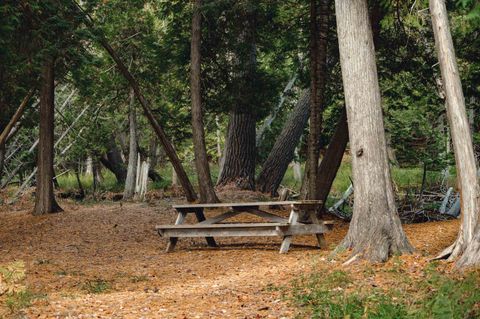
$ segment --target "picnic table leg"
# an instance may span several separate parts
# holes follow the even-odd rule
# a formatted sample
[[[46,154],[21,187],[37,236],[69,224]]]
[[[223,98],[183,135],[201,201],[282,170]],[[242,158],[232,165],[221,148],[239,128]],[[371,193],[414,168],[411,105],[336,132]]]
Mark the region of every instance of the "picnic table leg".
[[[280,253],[287,253],[289,249],[292,240],[292,236],[284,236],[283,239],[280,249]],[[297,210],[293,207],[292,206],[288,223],[292,225],[297,223],[298,217],[299,219],[299,214]]]
[[[200,208],[195,210],[195,214],[197,219],[199,223],[206,220],[203,210],[203,208]],[[208,246],[211,247],[217,247],[217,245],[213,237],[205,237]]]
[[[175,247],[178,240],[178,238],[176,237],[171,237],[169,238],[169,242],[167,245],[166,252],[172,252]],[[178,214],[175,224],[176,225],[184,224],[183,223],[187,215],[185,212],[180,211]]]
[[[316,234],[317,241],[319,245],[319,247],[323,249],[327,248],[327,245],[324,234]],[[311,222],[314,224],[321,224],[320,220],[319,219],[316,214],[316,211],[314,210],[309,210],[309,214],[311,219]]]

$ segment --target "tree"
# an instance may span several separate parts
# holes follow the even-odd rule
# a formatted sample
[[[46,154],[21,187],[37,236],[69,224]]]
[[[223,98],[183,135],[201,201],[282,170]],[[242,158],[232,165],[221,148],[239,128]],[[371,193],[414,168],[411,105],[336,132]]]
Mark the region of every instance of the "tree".
[[[123,199],[126,200],[133,198],[134,193],[135,189],[137,170],[137,156],[138,152],[137,147],[137,125],[136,121],[135,100],[133,89],[132,88],[130,92],[129,115],[129,151],[127,171],[127,175],[125,181],[125,186],[124,190]]]
[[[213,203],[219,201],[215,193],[213,183],[211,178],[205,142],[205,135],[202,111],[201,86],[201,13],[201,0],[194,0],[194,5],[192,21],[191,57],[191,82],[192,118],[192,125],[193,139],[195,158],[195,164],[197,172],[200,197],[200,201],[204,203]]]
[[[307,175],[305,174],[308,184],[307,199],[316,199],[317,172],[320,149],[320,138],[322,123],[322,114],[325,107],[324,101],[326,82],[327,33],[328,29],[328,20],[329,0],[310,0],[310,68],[311,90],[310,113],[310,129],[308,143]]]
[[[472,136],[466,111],[464,97],[454,50],[448,19],[447,9],[444,0],[430,0],[430,11],[435,39],[437,53],[446,96],[447,114],[450,127],[455,156],[455,160],[457,171],[457,178],[460,194],[462,221],[459,233],[455,243],[442,252],[439,257],[448,257],[452,260],[463,254],[458,265],[470,265],[480,261],[479,247],[480,248],[479,236],[475,236],[477,240],[473,240],[475,229],[478,223],[478,217],[480,206],[480,190],[477,175],[477,171],[473,149]]]
[[[335,4],[340,57],[349,128],[350,143],[352,156],[353,182],[355,189],[355,197],[352,220],[347,234],[339,247],[353,250],[352,261],[360,257],[376,262],[387,260],[391,254],[412,253],[412,248],[402,228],[396,209],[393,190],[388,162],[384,127],[383,122],[380,92],[378,81],[372,32],[369,20],[367,0],[336,0]]]
[[[321,213],[323,209],[337,173],[340,167],[342,160],[348,141],[348,128],[346,110],[344,109],[342,113],[324,156],[318,168],[316,183],[316,192],[317,190],[316,199],[323,201],[322,202],[322,206],[320,210]]]
[[[39,134],[39,139],[37,161],[37,175],[36,182],[35,205],[32,215],[39,215],[63,211],[57,203],[55,199],[53,181],[54,175],[54,171],[53,167],[54,163],[54,92],[55,88],[54,81],[54,67],[55,63],[53,58],[49,58],[45,63],[42,72],[42,83],[40,100],[39,125],[40,123]]]
[[[228,130],[224,152],[224,160],[219,179],[217,185],[223,185],[232,184],[241,189],[246,189],[253,190],[255,186],[256,134],[255,100],[256,66],[255,23],[255,5],[250,1],[245,1],[242,8],[239,19],[239,23],[242,29],[238,37],[238,49],[233,58],[234,62],[234,84],[237,89],[234,94],[232,107],[229,116]]]
[[[309,118],[310,102],[310,90],[303,91],[297,103],[291,112],[283,127],[281,132],[278,136],[273,147],[264,163],[258,176],[256,186],[258,190],[264,193],[269,193],[275,197],[278,189],[288,167],[294,157],[295,149],[299,142]]]

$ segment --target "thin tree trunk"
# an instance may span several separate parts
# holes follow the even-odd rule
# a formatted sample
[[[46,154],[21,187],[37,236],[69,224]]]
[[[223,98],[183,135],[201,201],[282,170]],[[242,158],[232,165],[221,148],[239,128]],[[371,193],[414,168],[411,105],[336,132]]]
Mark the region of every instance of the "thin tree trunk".
[[[32,215],[39,215],[63,211],[55,200],[53,183],[54,173],[53,164],[54,166],[54,59],[48,59],[43,67],[42,76],[42,84],[40,101],[39,128],[39,142],[37,162],[37,171],[35,201],[35,206]]]
[[[321,213],[324,209],[325,204],[342,161],[343,156],[348,142],[348,130],[346,110],[344,109],[338,123],[324,156],[319,166],[317,176],[316,184],[317,193],[316,198],[322,201],[322,206],[319,212]]]
[[[136,120],[135,101],[135,97],[132,88],[130,92],[129,115],[129,153],[128,160],[127,173],[125,181],[125,185],[123,197],[124,200],[128,200],[133,198],[135,190],[135,184],[137,172],[137,156],[138,152],[137,147],[137,127]]]
[[[391,254],[412,253],[412,248],[402,228],[395,205],[394,196],[387,156],[385,132],[383,122],[380,91],[378,81],[372,32],[369,19],[367,0],[335,0],[337,27],[341,65],[348,119],[349,133],[352,157],[353,179],[355,190],[355,197],[352,220],[347,235],[338,248],[353,249],[353,256],[347,263],[351,262],[358,258],[364,258],[374,262],[385,261]]]
[[[219,201],[215,193],[214,186],[211,177],[205,142],[205,136],[202,109],[201,84],[201,10],[201,0],[194,0],[194,8],[192,20],[191,58],[191,76],[190,80],[191,86],[192,112],[192,123],[193,141],[195,157],[195,164],[197,172],[200,197],[200,202],[205,203],[215,203]]]
[[[3,175],[4,165],[6,153],[6,149],[5,145],[0,145],[0,182],[1,182]]]
[[[439,257],[447,257],[451,260],[463,254],[463,257],[459,261],[458,265],[468,265],[474,260],[472,254],[476,254],[476,261],[480,260],[478,252],[478,242],[472,241],[477,224],[480,205],[480,194],[471,133],[465,106],[465,102],[460,79],[449,24],[445,1],[441,0],[430,0],[430,9],[436,46],[447,102],[447,115],[449,122],[454,150],[457,173],[457,178],[460,191],[462,222],[456,242],[441,253]],[[468,247],[471,243],[473,248]]]
[[[30,90],[22,101],[20,105],[15,113],[7,125],[3,130],[0,135],[0,148],[1,148],[5,145],[6,141],[9,136],[11,131],[22,115],[29,101],[33,95],[35,91],[36,90],[32,88]]]
[[[181,163],[175,150],[169,140],[162,126],[159,124],[151,110],[148,102],[142,94],[138,83],[109,43],[103,35],[100,35],[97,39],[102,46],[112,58],[116,64],[119,71],[128,82],[133,89],[136,97],[141,105],[146,116],[157,135],[165,150],[165,151],[178,175],[180,182],[185,193],[186,199],[191,202],[196,200],[196,195],[193,187]],[[86,13],[83,10],[76,2],[75,4],[80,14],[85,17],[85,21],[90,28],[94,28],[95,26],[92,18]]]
[[[308,167],[306,176],[308,183],[307,199],[316,199],[317,192],[316,187],[317,173],[320,149],[320,138],[322,123],[322,115],[324,108],[324,101],[326,78],[327,35],[328,27],[328,18],[329,0],[310,0],[310,68],[311,90],[310,113],[310,129],[308,143],[308,158],[307,163]]]
[[[262,167],[257,179],[257,190],[265,193],[269,193],[273,196],[276,196],[278,188],[284,176],[289,164],[293,161],[295,149],[299,142],[309,118],[310,104],[310,90],[308,89],[303,91],[297,103],[288,118],[280,134],[276,140],[274,145]]]

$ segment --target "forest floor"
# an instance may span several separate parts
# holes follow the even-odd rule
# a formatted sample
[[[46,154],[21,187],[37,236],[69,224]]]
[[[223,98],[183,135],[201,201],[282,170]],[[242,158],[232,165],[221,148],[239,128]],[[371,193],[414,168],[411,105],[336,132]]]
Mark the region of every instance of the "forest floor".
[[[355,279],[364,283],[373,279],[362,276],[365,264],[342,266],[342,257],[337,260],[329,258],[330,251],[316,249],[313,236],[296,237],[288,254],[279,255],[280,238],[218,238],[219,248],[207,248],[203,240],[197,239],[180,240],[174,253],[165,253],[166,240],[158,236],[154,230],[155,225],[173,223],[177,215],[170,205],[182,199],[174,198],[151,201],[147,203],[78,203],[68,200],[59,202],[65,212],[46,216],[31,216],[32,200],[27,199],[13,206],[0,205],[0,267],[21,261],[25,269],[25,277],[20,284],[28,291],[26,300],[12,298],[13,294],[4,294],[0,299],[0,317],[35,318],[293,318],[298,312],[284,292],[276,287],[287,287],[302,274],[323,270],[343,269],[354,275]],[[429,258],[454,241],[459,223],[454,221],[404,225],[405,231],[417,251],[414,255],[398,257],[414,272],[425,266]],[[338,220],[334,230],[325,236],[332,249],[342,239],[349,225]],[[224,201],[246,201],[259,199],[256,193],[219,194]],[[376,267],[387,275],[394,263],[390,262]],[[395,285],[392,281],[382,280],[382,276],[376,276],[375,285]],[[444,268],[451,268],[450,264],[444,263]],[[208,216],[219,212],[206,212]]]

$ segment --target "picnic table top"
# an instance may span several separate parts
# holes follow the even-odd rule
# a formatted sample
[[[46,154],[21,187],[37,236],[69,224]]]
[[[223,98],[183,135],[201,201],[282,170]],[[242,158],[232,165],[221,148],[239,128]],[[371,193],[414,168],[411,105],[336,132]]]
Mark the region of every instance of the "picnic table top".
[[[176,209],[189,208],[210,208],[233,207],[251,207],[266,206],[289,205],[301,206],[304,205],[317,205],[323,202],[319,200],[303,200],[301,201],[276,201],[254,202],[246,202],[242,203],[238,202],[232,203],[215,203],[193,204],[176,204],[171,206]]]

